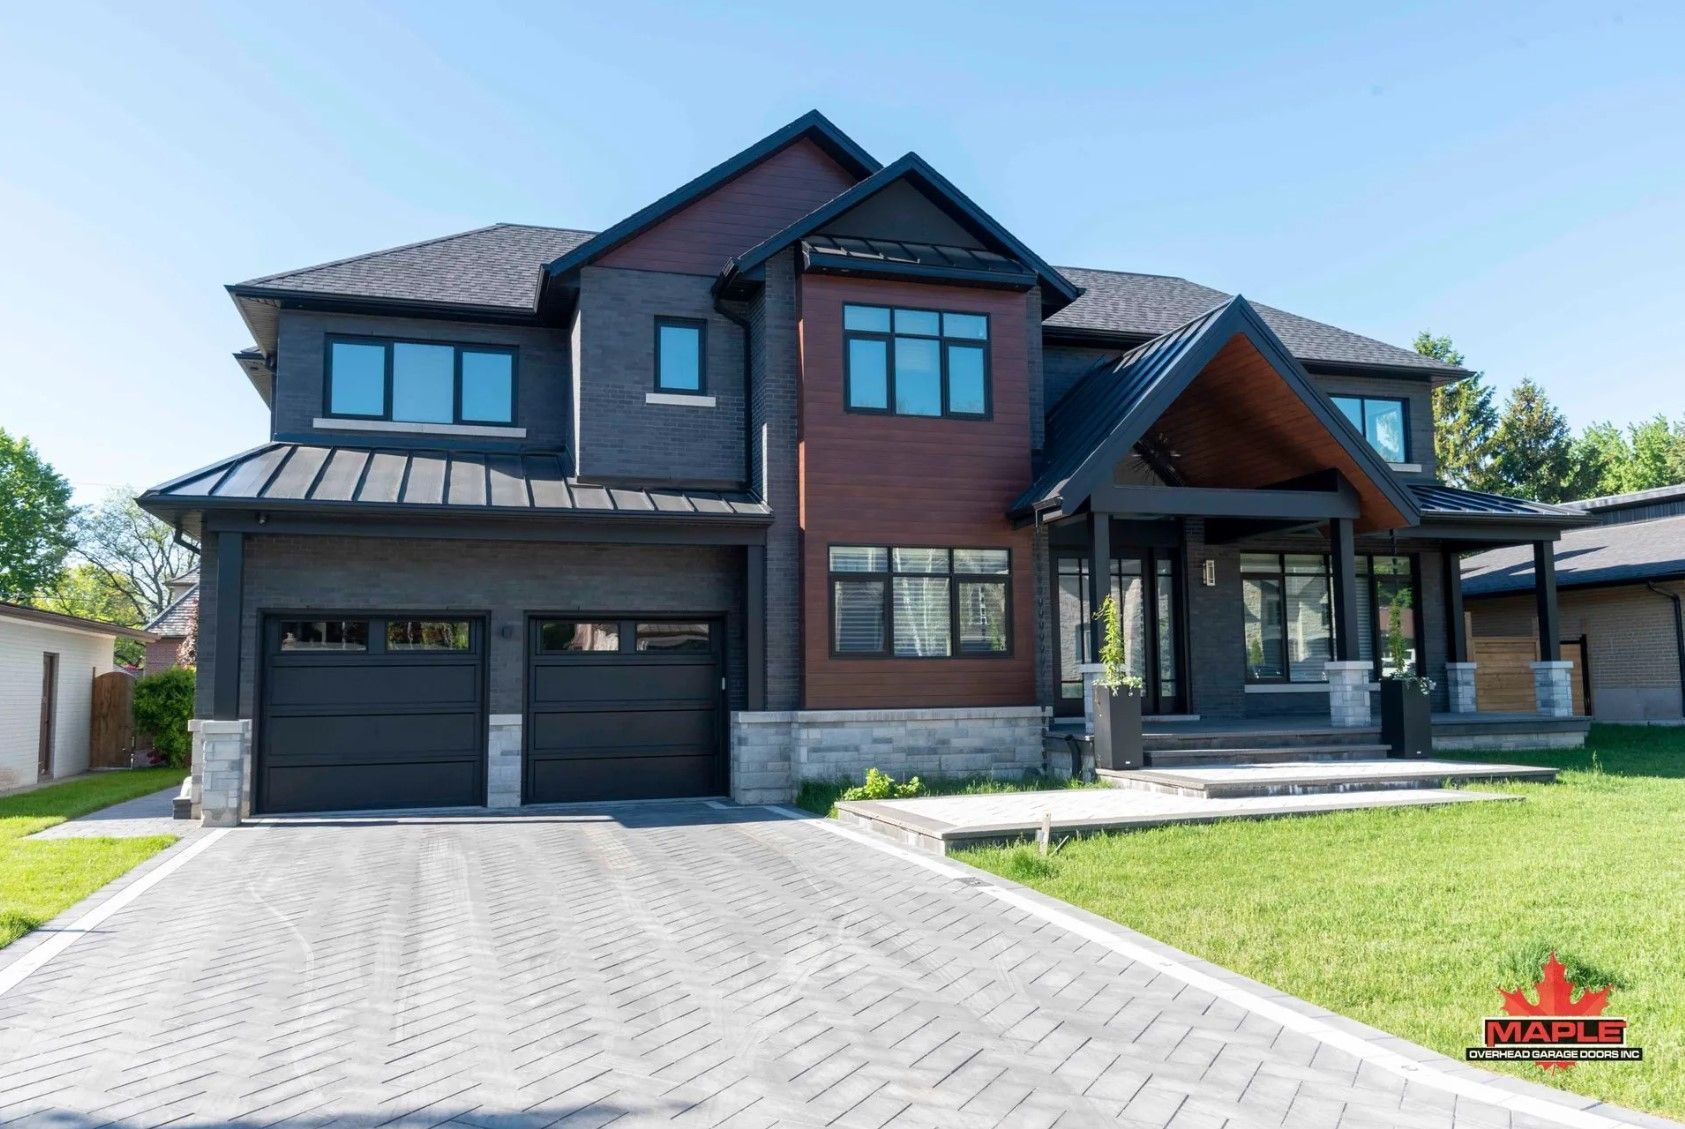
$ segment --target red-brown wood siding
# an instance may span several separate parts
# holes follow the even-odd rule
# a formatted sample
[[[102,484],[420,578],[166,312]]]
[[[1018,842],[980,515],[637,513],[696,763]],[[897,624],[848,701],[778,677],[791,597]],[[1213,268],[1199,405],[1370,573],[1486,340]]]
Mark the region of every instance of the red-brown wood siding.
[[[811,141],[802,138],[598,259],[601,266],[712,276],[718,274],[729,258],[754,246],[854,185],[854,179]]]
[[[1030,467],[1027,297],[1020,293],[803,275],[801,282],[800,516],[803,530],[804,704],[807,709],[1034,705],[1035,616],[1031,533],[1013,529],[1003,514],[1028,483]],[[834,544],[1006,548],[1011,549],[1011,655],[1002,658],[872,659],[832,657],[827,548]],[[989,313],[993,417],[982,421],[852,414],[844,411],[842,308],[845,301]]]

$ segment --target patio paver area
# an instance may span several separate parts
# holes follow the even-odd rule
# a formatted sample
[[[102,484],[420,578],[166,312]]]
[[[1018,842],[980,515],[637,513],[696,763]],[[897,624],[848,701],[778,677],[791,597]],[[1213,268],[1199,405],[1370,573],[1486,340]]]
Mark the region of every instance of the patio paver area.
[[[240,828],[215,839],[0,997],[0,1125],[145,1125],[772,1126],[1080,1127],[1085,1126],[1598,1126],[1661,1123],[1481,1073],[1333,1017],[1036,894],[945,861],[915,857],[817,820],[787,819],[770,810],[697,802],[540,811],[528,815],[300,820]],[[0,954],[0,974],[76,916],[76,911]]]

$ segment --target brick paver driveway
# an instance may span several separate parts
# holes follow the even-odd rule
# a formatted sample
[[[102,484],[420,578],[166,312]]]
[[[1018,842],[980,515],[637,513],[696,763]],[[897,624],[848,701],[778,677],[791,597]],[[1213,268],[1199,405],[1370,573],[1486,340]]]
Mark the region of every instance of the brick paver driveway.
[[[1040,900],[944,863],[920,864],[822,827],[759,810],[692,804],[622,806],[527,817],[281,823],[237,829],[219,838],[0,997],[0,1122],[72,1126],[368,1124],[500,1126],[1094,1126],[1511,1126],[1602,1123],[1525,1115],[1402,1074],[1157,968],[1118,949],[1090,918],[1084,931],[1045,917]],[[0,970],[42,942],[40,934],[2,955]]]

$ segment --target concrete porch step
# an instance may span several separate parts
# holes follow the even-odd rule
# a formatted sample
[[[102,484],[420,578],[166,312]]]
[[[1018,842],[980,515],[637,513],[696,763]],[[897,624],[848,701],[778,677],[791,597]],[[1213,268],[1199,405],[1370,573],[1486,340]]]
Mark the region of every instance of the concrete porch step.
[[[1357,761],[1383,759],[1388,755],[1388,746],[1376,744],[1328,744],[1291,747],[1258,747],[1162,749],[1146,750],[1146,762],[1151,768],[1233,764],[1258,764],[1297,761]]]
[[[1373,742],[1379,735],[1379,726],[1341,729],[1308,723],[1289,727],[1247,726],[1243,724],[1198,730],[1159,729],[1148,726],[1143,733],[1143,746],[1146,751],[1190,750],[1235,748],[1258,749],[1294,749],[1309,745],[1327,745]]]
[[[1098,775],[1112,787],[1203,799],[1234,799],[1443,788],[1446,784],[1509,779],[1549,782],[1556,778],[1556,768],[1431,760],[1377,759],[1349,761],[1308,761],[1151,768],[1133,771],[1101,771]]]

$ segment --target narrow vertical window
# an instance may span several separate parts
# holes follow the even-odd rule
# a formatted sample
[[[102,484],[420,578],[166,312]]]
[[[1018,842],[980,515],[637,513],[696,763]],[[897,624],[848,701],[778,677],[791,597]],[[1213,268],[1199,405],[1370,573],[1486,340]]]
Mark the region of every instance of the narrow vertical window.
[[[661,318],[656,321],[656,389],[665,392],[701,394],[705,386],[704,345],[705,325],[699,321]]]

